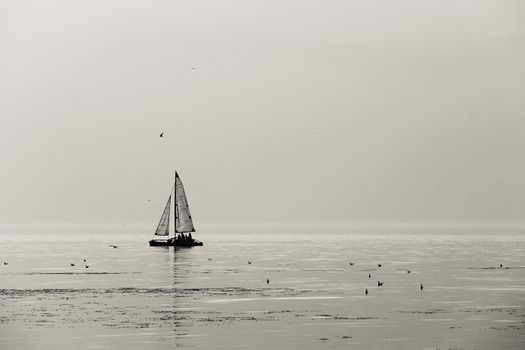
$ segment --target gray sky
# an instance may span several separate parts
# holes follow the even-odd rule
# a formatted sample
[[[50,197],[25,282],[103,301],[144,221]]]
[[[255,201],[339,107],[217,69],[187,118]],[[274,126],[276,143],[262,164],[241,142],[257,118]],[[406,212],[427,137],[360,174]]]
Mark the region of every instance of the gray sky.
[[[179,170],[196,224],[214,222],[433,222],[504,223],[525,221],[525,1],[417,1],[286,0],[132,1],[0,1],[0,223],[55,222],[151,222],[155,227],[172,184],[174,169]]]

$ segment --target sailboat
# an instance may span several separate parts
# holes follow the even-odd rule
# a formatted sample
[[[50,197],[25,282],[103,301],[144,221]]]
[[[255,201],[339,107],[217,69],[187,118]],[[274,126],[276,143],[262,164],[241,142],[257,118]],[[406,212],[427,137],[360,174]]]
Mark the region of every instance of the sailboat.
[[[183,247],[202,246],[203,242],[193,239],[192,234],[195,230],[189,208],[187,199],[183,185],[179,176],[176,171],[175,176],[175,181],[170,193],[169,197],[152,240],[148,241],[150,246],[176,246]],[[174,234],[173,238],[170,235],[170,222],[172,202],[173,200]]]

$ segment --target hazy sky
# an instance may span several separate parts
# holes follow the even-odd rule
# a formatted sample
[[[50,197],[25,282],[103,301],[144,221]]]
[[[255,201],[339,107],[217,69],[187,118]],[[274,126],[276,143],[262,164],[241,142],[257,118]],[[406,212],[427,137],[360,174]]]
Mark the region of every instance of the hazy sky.
[[[525,2],[497,0],[375,1],[330,0],[44,1],[0,1],[0,223],[59,222],[158,222],[177,168],[184,183],[196,224],[212,222],[479,222],[525,222]]]

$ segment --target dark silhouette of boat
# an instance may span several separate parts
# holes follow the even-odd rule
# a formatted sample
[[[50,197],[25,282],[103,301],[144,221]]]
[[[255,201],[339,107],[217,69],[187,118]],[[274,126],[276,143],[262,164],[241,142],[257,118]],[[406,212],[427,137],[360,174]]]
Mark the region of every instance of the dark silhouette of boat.
[[[175,176],[175,181],[162,215],[154,235],[153,239],[149,241],[149,246],[167,246],[184,247],[203,246],[202,242],[193,238],[192,235],[195,231],[186,196],[182,182],[176,171]],[[174,234],[170,237],[170,227],[171,207],[172,197],[173,199]]]

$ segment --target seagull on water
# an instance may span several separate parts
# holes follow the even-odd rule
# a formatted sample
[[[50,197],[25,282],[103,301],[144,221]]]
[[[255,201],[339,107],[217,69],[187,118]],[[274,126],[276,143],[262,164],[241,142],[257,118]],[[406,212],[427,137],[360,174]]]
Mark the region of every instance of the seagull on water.
[[[269,284],[269,282],[270,282],[268,278],[267,277],[266,283]]]
[[[109,246],[114,248],[118,248],[118,246],[116,245],[109,245]]]
[[[75,263],[74,263],[69,264],[73,267],[74,265],[75,267]]]
[[[253,262],[249,261],[248,260],[248,264],[251,264]]]
[[[9,263],[4,261],[4,265],[9,265],[7,264]]]
[[[368,295],[368,291],[369,290],[365,289],[365,295]]]
[[[85,268],[89,268],[89,265],[85,265]]]

